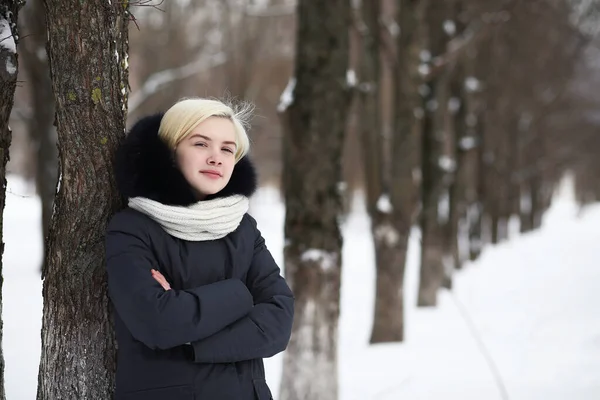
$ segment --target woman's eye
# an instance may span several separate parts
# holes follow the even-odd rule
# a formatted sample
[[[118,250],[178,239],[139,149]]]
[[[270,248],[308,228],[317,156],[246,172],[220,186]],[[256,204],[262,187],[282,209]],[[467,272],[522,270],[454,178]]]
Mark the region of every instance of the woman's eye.
[[[232,149],[228,148],[223,148],[223,152],[224,151],[228,152],[232,154],[234,153]]]
[[[196,143],[195,146],[206,147],[206,143],[200,142],[198,143]]]

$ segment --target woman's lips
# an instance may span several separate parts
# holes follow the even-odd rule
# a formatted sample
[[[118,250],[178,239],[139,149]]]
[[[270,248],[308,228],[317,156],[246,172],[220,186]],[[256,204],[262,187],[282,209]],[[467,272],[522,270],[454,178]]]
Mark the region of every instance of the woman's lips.
[[[221,178],[221,174],[215,171],[200,171],[202,174],[211,179],[217,179]]]

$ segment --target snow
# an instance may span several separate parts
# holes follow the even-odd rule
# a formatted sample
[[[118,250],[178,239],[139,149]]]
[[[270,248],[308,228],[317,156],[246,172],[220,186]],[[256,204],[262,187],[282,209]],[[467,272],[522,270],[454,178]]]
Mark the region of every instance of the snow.
[[[10,57],[7,57],[6,62],[6,70],[9,75],[13,75],[17,72],[17,68],[16,67],[13,63]]]
[[[13,75],[17,73],[17,68],[15,64],[13,59],[16,52],[16,46],[15,39],[13,35],[10,26],[10,22],[6,19],[0,16],[0,52],[3,51],[7,52],[6,60],[5,69],[9,75]]]
[[[10,22],[4,18],[0,16],[0,48],[6,49],[9,54],[16,54],[16,45],[10,26]]]
[[[393,247],[399,242],[400,236],[398,232],[391,224],[387,223],[383,223],[376,226],[374,230],[374,236],[378,241],[382,241],[389,247]]]
[[[454,171],[456,167],[456,162],[450,157],[446,155],[442,155],[438,160],[438,164],[439,168],[443,170],[443,171],[450,172]]]
[[[388,31],[392,37],[392,38],[396,38],[400,35],[401,31],[401,29],[398,23],[394,20],[390,20],[390,22],[385,25],[387,27]]]
[[[3,349],[5,360],[5,388],[7,400],[36,399],[37,379],[41,341],[40,336],[42,309],[42,282],[40,278],[40,271],[42,259],[41,203],[32,186],[13,176],[9,176],[5,209],[3,214],[4,222],[3,238],[5,243],[3,259],[3,272],[4,283],[2,289]]]
[[[448,109],[452,114],[456,114],[460,109],[461,104],[461,100],[459,98],[455,97],[451,97],[448,102]]]
[[[468,264],[454,275],[453,291],[441,290],[437,308],[416,309],[420,233],[414,229],[410,239],[405,283],[406,297],[406,320],[405,343],[368,346],[373,313],[375,279],[373,245],[370,236],[370,223],[362,196],[355,196],[352,210],[343,227],[344,237],[339,348],[340,400],[482,400],[502,399],[495,375],[499,376],[511,400],[591,400],[600,398],[600,316],[597,310],[600,299],[597,241],[600,236],[600,204],[579,212],[570,190],[563,189],[556,197],[539,230],[525,234],[512,231],[510,240],[493,247],[485,247],[479,260]],[[42,305],[39,266],[41,260],[40,203],[31,186],[12,176],[8,176],[9,189],[4,217],[5,250],[3,300],[5,376],[7,400],[34,399],[36,394]],[[261,188],[251,203],[251,209],[276,261],[282,265],[284,209],[279,192],[270,188]],[[277,399],[283,358],[281,354],[266,360],[267,379]]]
[[[448,222],[450,215],[450,200],[449,191],[445,190],[438,198],[437,213],[437,220],[440,225],[442,225]]]
[[[456,25],[454,21],[450,20],[445,20],[443,23],[443,27],[444,31],[447,35],[452,36],[456,33]]]
[[[280,97],[280,102],[277,107],[278,112],[283,112],[292,104],[294,99],[293,94],[296,83],[296,78],[292,76],[289,80],[285,88]]]
[[[379,211],[383,213],[388,214],[392,212],[393,208],[389,196],[385,194],[382,194],[378,199],[376,206]]]
[[[464,151],[470,150],[476,147],[477,143],[477,138],[473,136],[465,136],[460,139],[459,144],[459,148]]]
[[[324,250],[316,249],[308,249],[301,254],[301,261],[306,262],[312,262],[319,263],[322,270],[327,271],[333,269],[337,264],[337,258],[336,254]]]
[[[347,86],[350,87],[355,87],[357,83],[357,77],[355,71],[352,69],[348,69],[350,70],[347,70],[346,78]]]
[[[466,78],[464,83],[467,90],[467,91],[471,92],[475,92],[480,90],[481,88],[481,83],[476,77],[470,76]]]

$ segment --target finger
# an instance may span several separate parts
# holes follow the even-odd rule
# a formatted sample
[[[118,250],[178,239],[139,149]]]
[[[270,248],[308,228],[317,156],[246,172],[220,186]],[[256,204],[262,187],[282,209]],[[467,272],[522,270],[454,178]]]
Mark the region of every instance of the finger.
[[[170,290],[171,288],[170,284],[169,283],[164,276],[159,271],[152,269],[151,268],[151,272],[154,279],[162,286],[164,290]]]
[[[164,278],[165,277],[154,276],[152,277],[164,288],[162,289],[168,290],[170,287]]]

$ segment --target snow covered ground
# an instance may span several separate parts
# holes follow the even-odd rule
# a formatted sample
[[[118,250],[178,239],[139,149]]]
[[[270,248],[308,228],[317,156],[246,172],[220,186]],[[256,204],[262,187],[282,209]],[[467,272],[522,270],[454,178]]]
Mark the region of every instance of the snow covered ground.
[[[374,286],[373,249],[369,237],[369,222],[361,200],[357,199],[354,210],[344,225],[345,244],[340,339],[340,400],[398,400],[402,399],[487,400],[502,399],[493,374],[480,349],[479,339],[488,351],[511,400],[600,400],[600,266],[597,261],[600,257],[600,205],[579,213],[567,189],[558,196],[539,231],[514,238],[498,246],[486,248],[481,258],[455,275],[453,294],[442,290],[437,308],[424,310],[414,307],[418,278],[418,232],[412,236],[406,279],[408,297],[406,341],[402,344],[368,346],[372,315]],[[35,399],[40,348],[41,306],[41,283],[38,272],[41,255],[41,245],[39,199],[32,194],[32,189],[16,177],[10,177],[4,221],[5,238],[3,304],[4,336],[3,347],[6,364],[5,382],[8,400]],[[284,207],[272,189],[262,189],[252,201],[252,211],[277,261],[282,261]],[[280,380],[282,359],[280,355],[266,361],[268,380],[275,394]]]

